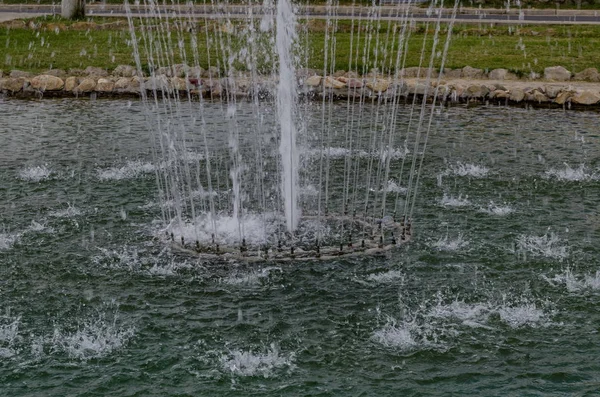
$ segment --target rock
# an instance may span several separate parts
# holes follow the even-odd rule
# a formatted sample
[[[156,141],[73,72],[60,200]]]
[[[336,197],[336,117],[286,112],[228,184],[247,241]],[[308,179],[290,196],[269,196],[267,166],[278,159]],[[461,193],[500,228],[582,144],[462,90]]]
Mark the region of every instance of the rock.
[[[125,77],[121,77],[116,81],[114,86],[114,90],[118,91],[125,90],[130,84],[132,80],[131,78]]]
[[[9,75],[9,77],[14,78],[29,78],[33,77],[33,73],[17,70],[12,70]]]
[[[108,73],[105,69],[97,67],[89,66],[83,71],[84,75],[90,76],[103,77],[107,77]]]
[[[171,78],[170,83],[173,89],[179,91],[184,91],[188,89],[188,86],[185,79],[180,77],[175,77]]]
[[[575,80],[584,81],[595,82],[599,82],[600,80],[600,73],[599,73],[597,68],[587,68],[580,72],[575,74],[573,78]]]
[[[48,75],[58,77],[64,80],[67,76],[67,74],[64,70],[60,69],[53,69],[43,72],[44,75]]]
[[[552,85],[547,85],[544,87],[546,94],[546,96],[551,99],[556,98],[559,93],[567,89],[568,88],[564,86]]]
[[[137,69],[134,67],[130,65],[118,65],[113,71],[113,75],[119,77],[132,77],[136,75],[137,75]]]
[[[562,105],[569,101],[573,94],[573,92],[568,90],[564,90],[559,93],[558,94],[555,99],[554,102],[560,105]]]
[[[95,89],[96,91],[101,92],[112,92],[114,89],[115,84],[112,80],[104,78],[100,78],[97,82]]]
[[[202,77],[211,78],[218,78],[219,76],[219,71],[215,66],[211,66],[208,70],[205,70]]]
[[[351,79],[356,79],[360,77],[360,76],[357,72],[353,71],[349,71],[345,73],[343,77]]]
[[[43,91],[52,91],[61,90],[64,86],[64,81],[57,77],[49,75],[40,75],[31,79],[30,83],[32,88],[36,90]]]
[[[503,99],[510,98],[510,94],[509,91],[505,90],[498,89],[491,92],[490,91],[489,98],[492,99],[494,98],[499,99]]]
[[[187,64],[176,64],[172,66],[173,73],[173,77],[186,77],[186,76],[189,72],[190,68]]]
[[[21,77],[19,78],[14,78],[10,77],[8,78],[4,78],[0,79],[0,90],[6,91],[10,91],[11,93],[15,93],[21,91],[23,88],[27,80],[26,79]]]
[[[87,77],[89,78],[84,78],[74,90],[75,92],[80,93],[88,93],[94,91],[94,90],[96,86],[96,80],[93,78]]]
[[[523,89],[519,88],[515,88],[510,91],[510,95],[509,98],[511,101],[520,102],[525,98],[525,93]]]
[[[0,70],[0,78],[4,77],[3,76],[3,72],[4,71]]]
[[[296,70],[296,77],[299,79],[305,79],[312,76],[317,75],[320,73],[318,70],[309,68],[300,68]]]
[[[219,81],[217,80],[212,80],[210,85],[209,83],[209,85],[210,95],[213,97],[217,97],[222,95],[223,91],[222,87]]]
[[[390,85],[390,81],[389,80],[381,79],[373,79],[375,80],[371,80],[366,83],[366,87],[367,87],[373,91],[379,93],[384,92],[388,89]]]
[[[200,79],[202,76],[204,72],[204,71],[201,67],[197,66],[189,68],[188,73],[188,77],[191,78]]]
[[[346,87],[346,83],[337,80],[330,76],[327,76],[323,81],[323,86],[326,88],[340,89]]]
[[[345,82],[348,88],[355,89],[359,89],[363,87],[363,82],[361,79],[355,78],[350,78]]]
[[[498,83],[494,83],[496,84],[493,84],[493,88],[490,88],[491,91],[498,90],[507,91],[507,90],[506,86],[503,85]]]
[[[561,66],[554,66],[552,67],[548,67],[544,69],[544,79],[554,81],[566,81],[570,80],[571,76],[571,72],[565,68]]]
[[[594,92],[589,90],[578,92],[572,96],[571,101],[572,103],[584,105],[592,105],[600,102],[600,96],[598,92]]]
[[[428,68],[422,67],[421,68],[417,67],[407,67],[409,68],[405,68],[400,71],[399,76],[406,78],[426,78],[428,73]],[[431,78],[432,77],[437,77],[438,75],[437,71],[436,70],[432,70]]]
[[[488,78],[491,80],[515,80],[519,78],[515,75],[515,74],[508,71],[507,69],[499,68],[500,69],[495,69],[490,72],[489,71]]]
[[[420,95],[431,94],[433,91],[430,87],[423,82],[419,81],[415,81],[417,82],[410,82],[407,84],[408,88],[408,93],[416,95]]]
[[[309,87],[316,87],[320,86],[322,78],[322,77],[317,75],[313,75],[305,79],[304,84],[305,85]]]
[[[156,75],[149,77],[145,84],[145,86],[146,90],[148,90],[165,91],[169,89],[169,82],[166,76],[164,75]]]
[[[78,78],[73,76],[69,76],[71,77],[66,78],[64,88],[65,91],[72,91],[78,86],[79,82]]]
[[[549,98],[542,92],[536,89],[532,92],[526,95],[526,99],[533,102],[542,103],[549,102]]]
[[[444,77],[448,79],[457,79],[462,78],[462,69],[450,69],[444,71]]]
[[[76,68],[72,68],[68,70],[68,75],[71,76],[84,76],[86,75],[84,71],[81,69]]]
[[[331,76],[338,78],[336,77],[340,77],[345,76],[346,72],[347,71],[341,70],[339,70],[332,74],[334,75]]]
[[[473,68],[469,66],[465,66],[462,70],[462,78],[473,79],[480,79],[484,78],[484,73],[482,69]]]
[[[465,95],[469,97],[470,98],[475,98],[480,99],[484,98],[488,95],[490,91],[488,87],[484,85],[470,85],[465,92]]]

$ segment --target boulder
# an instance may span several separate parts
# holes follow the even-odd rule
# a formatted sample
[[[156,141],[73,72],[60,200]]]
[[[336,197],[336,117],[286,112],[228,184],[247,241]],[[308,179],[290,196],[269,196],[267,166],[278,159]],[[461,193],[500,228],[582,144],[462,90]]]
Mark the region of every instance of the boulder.
[[[561,66],[555,66],[551,67],[544,68],[544,79],[554,81],[567,81],[571,79],[571,72],[565,68]]]
[[[336,79],[330,76],[327,76],[323,81],[323,86],[326,88],[340,89],[346,87],[346,85],[344,82],[336,80]]]
[[[309,87],[316,87],[320,86],[322,78],[322,77],[317,75],[313,75],[305,79],[304,84],[305,85]]]
[[[113,70],[113,75],[119,77],[132,77],[136,75],[137,75],[137,69],[134,67],[130,65],[119,65]]]
[[[530,101],[534,102],[541,103],[549,102],[550,100],[547,96],[547,95],[537,89],[527,95],[527,100]]]
[[[14,78],[10,77],[8,78],[4,78],[0,79],[0,91],[10,91],[11,93],[15,93],[21,91],[27,81],[25,78]]]
[[[0,70],[0,78],[4,77],[3,76],[3,72],[4,71]]]
[[[83,71],[84,75],[90,76],[101,77],[107,77],[108,73],[105,69],[97,67],[89,66]]]
[[[355,79],[360,78],[360,74],[354,71],[349,71],[345,73],[343,77],[351,79]]]
[[[433,91],[433,89],[427,85],[422,81],[418,81],[414,82],[408,82],[407,86],[408,88],[408,93],[416,95],[420,95],[431,94]]]
[[[488,77],[489,79],[494,80],[515,80],[519,78],[515,75],[515,74],[508,71],[507,69],[499,68],[500,69],[495,69],[489,72]]]
[[[485,77],[484,75],[484,71],[481,69],[473,68],[469,66],[465,66],[462,70],[462,78],[471,79],[481,79]]]
[[[578,92],[573,95],[571,99],[572,103],[584,105],[590,105],[597,104],[600,100],[600,95],[596,92],[588,90]]]
[[[139,94],[141,90],[140,89],[143,78],[136,76],[132,77],[134,78],[120,78],[115,84],[115,90],[118,90],[124,93]]]
[[[544,87],[546,94],[547,97],[552,99],[556,98],[558,94],[562,91],[567,90],[567,87],[558,85],[547,85]]]
[[[86,74],[82,69],[76,68],[70,68],[68,71],[68,75],[71,76],[85,76]]]
[[[296,77],[300,79],[305,79],[312,76],[317,75],[320,73],[318,70],[309,68],[300,68],[296,70]]]
[[[465,95],[471,98],[483,99],[484,98],[488,95],[490,91],[488,87],[485,85],[470,85],[465,92]]]
[[[462,69],[446,69],[448,70],[444,70],[444,77],[448,79],[457,79],[462,78]]]
[[[156,75],[149,77],[146,82],[145,85],[146,90],[149,90],[164,91],[169,89],[169,82],[166,76],[164,75]]]
[[[355,89],[359,89],[363,87],[363,82],[361,79],[355,78],[350,78],[345,82],[348,88]]]
[[[127,77],[121,77],[115,82],[114,89],[118,91],[121,91],[126,89],[131,83],[132,79]]]
[[[17,70],[12,70],[9,75],[9,77],[14,78],[29,78],[33,77],[33,73]]]
[[[390,81],[385,79],[376,79],[369,81],[366,83],[366,87],[367,87],[371,90],[378,93],[384,92],[388,89],[390,85]]]
[[[89,78],[84,78],[74,90],[75,92],[80,93],[88,93],[94,91],[94,90],[96,86],[96,80],[93,78],[87,77]]]
[[[174,77],[170,79],[170,81],[171,85],[174,90],[180,91],[184,91],[188,89],[188,86],[185,79],[180,77]]]
[[[204,72],[203,68],[199,67],[200,66],[197,66],[189,68],[188,72],[188,76],[189,78],[200,79],[202,76]]]
[[[43,91],[52,91],[61,90],[64,86],[64,81],[57,77],[49,75],[40,75],[31,79],[30,83],[32,88],[36,90]]]
[[[112,92],[114,89],[115,84],[112,80],[105,78],[99,78],[97,82],[95,90],[99,92]]]
[[[523,89],[519,88],[515,88],[511,90],[510,89],[510,94],[509,98],[511,101],[520,102],[525,98],[525,93]]]
[[[562,105],[569,101],[571,97],[572,97],[574,93],[572,91],[568,90],[564,90],[559,93],[558,94],[554,100],[554,102],[560,105]]]
[[[340,77],[345,76],[346,72],[347,71],[342,70],[338,70],[331,76],[338,78],[336,77]]]
[[[503,99],[510,98],[510,94],[509,91],[500,89],[498,89],[491,92],[490,91],[489,98],[491,99],[495,99],[493,98],[499,99]]]
[[[67,74],[64,70],[60,69],[53,69],[43,72],[44,75],[48,75],[58,77],[64,80],[67,76]]]
[[[580,72],[575,74],[573,78],[575,80],[584,81],[595,82],[599,82],[600,80],[600,73],[599,73],[597,68],[587,68]]]
[[[71,76],[66,78],[64,88],[65,91],[72,91],[78,86],[79,82],[78,78],[73,76]]]
[[[421,68],[417,67],[409,67],[401,70],[399,74],[400,77],[409,78],[426,78],[428,74],[428,68],[422,67]],[[438,77],[439,74],[437,70],[431,70],[431,77],[434,78]]]

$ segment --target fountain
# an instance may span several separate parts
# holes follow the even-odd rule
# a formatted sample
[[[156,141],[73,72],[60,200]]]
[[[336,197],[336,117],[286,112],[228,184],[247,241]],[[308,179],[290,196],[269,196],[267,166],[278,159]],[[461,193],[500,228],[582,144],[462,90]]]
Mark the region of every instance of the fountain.
[[[385,252],[410,240],[420,172],[437,101],[427,104],[428,93],[419,101],[417,96],[404,96],[411,109],[409,120],[398,120],[399,92],[407,88],[402,74],[412,22],[408,7],[387,8],[372,6],[366,19],[352,19],[352,36],[348,70],[361,63],[364,81],[350,76],[341,81],[323,76],[316,98],[298,90],[298,81],[317,77],[317,72],[299,68],[308,49],[300,45],[297,9],[287,0],[280,0],[277,4],[247,5],[246,15],[234,17],[226,13],[197,24],[185,10],[167,11],[149,0],[146,15],[137,19],[129,12],[130,31],[139,73],[151,72],[142,100],[155,141],[156,176],[165,227],[161,237],[178,250],[203,257],[260,260],[318,259]],[[447,11],[435,3],[429,10],[440,15],[431,38],[424,37],[419,70],[427,91],[438,67],[442,69],[452,29],[450,22],[443,50],[438,49],[442,36],[440,20]],[[323,75],[334,75],[338,5],[328,2],[325,26]],[[347,95],[344,131],[334,131],[331,121],[340,105],[334,100],[341,90]],[[251,103],[253,123],[239,122],[238,113],[245,103]],[[181,76],[187,90],[184,96],[164,76]],[[321,120],[309,117],[308,108],[321,101]],[[212,127],[225,123],[228,139],[212,135]],[[195,43],[203,37],[207,42],[207,54],[199,54]],[[252,87],[247,95],[239,95],[238,88],[244,84]],[[179,52],[186,64],[174,64],[174,52]],[[396,53],[388,53],[382,44],[391,41]],[[200,88],[210,86],[210,97],[204,98]],[[209,62],[207,72],[199,67],[201,58]],[[264,121],[273,111],[277,115],[275,123]],[[382,25],[384,18],[394,18],[398,23]],[[363,83],[370,89],[357,93]],[[392,85],[385,91],[381,85]]]

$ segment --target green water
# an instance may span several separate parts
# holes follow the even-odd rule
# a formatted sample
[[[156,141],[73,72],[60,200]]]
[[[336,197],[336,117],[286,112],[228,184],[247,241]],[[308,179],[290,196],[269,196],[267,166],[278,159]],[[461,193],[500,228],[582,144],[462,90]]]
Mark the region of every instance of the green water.
[[[600,345],[598,304],[600,300],[599,247],[599,115],[592,113],[478,107],[444,109],[434,118],[414,220],[414,242],[382,256],[308,263],[212,263],[174,255],[154,237],[162,222],[152,163],[152,144],[140,102],[78,100],[29,102],[0,100],[0,348],[0,396],[134,396],[295,395],[346,396],[455,395],[459,396],[556,395],[595,395],[600,387]],[[225,127],[208,121],[218,141]],[[252,117],[251,108],[240,105],[239,118]],[[336,124],[343,123],[345,105],[338,105]],[[220,105],[213,104],[206,111],[220,112]]]

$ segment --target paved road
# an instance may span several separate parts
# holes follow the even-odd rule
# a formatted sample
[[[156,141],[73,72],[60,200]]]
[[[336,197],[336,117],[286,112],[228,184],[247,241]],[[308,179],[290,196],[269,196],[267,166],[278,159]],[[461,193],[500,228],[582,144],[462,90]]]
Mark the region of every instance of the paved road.
[[[514,9],[508,10],[483,10],[466,8],[460,10],[456,17],[457,21],[463,23],[492,23],[515,24],[600,24],[600,11],[590,10],[522,10]],[[185,14],[189,12],[194,18],[222,18],[225,14],[230,17],[245,18],[249,17],[248,6],[221,6],[216,10],[209,6],[197,6],[190,10],[183,6],[179,7],[163,7],[164,12]],[[15,19],[60,13],[60,7],[45,5],[38,6],[28,5],[2,5],[0,9],[0,22]],[[427,14],[424,9],[405,5],[395,6],[384,6],[380,8],[380,20],[396,20],[402,17],[406,8],[410,8],[411,18],[417,21],[435,20],[439,17],[434,14]],[[114,5],[87,5],[88,16],[123,17],[127,15],[122,6]],[[369,8],[338,7],[332,18],[370,19]],[[332,17],[326,7],[316,6],[312,7],[303,7],[300,12],[300,16],[314,19],[324,19]],[[146,10],[141,6],[132,6],[131,14],[136,15],[146,15]],[[252,17],[260,17],[265,9],[256,6],[252,11]],[[446,10],[447,14],[442,16],[443,19],[450,19],[450,10]]]

